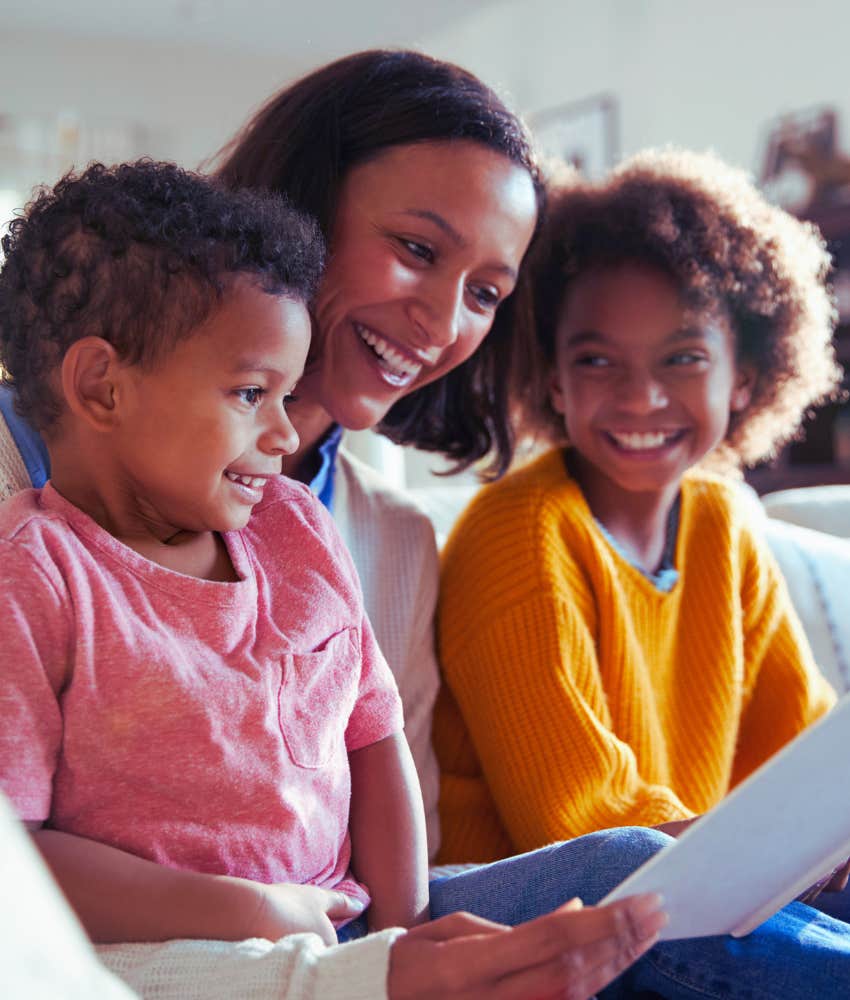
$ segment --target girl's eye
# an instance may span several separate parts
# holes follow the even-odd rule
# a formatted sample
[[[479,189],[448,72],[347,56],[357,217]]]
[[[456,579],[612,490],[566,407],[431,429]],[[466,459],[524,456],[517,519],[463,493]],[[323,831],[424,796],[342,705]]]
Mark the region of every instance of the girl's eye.
[[[680,352],[668,358],[668,363],[673,366],[687,366],[699,363],[706,360],[704,355],[693,352]]]
[[[426,263],[433,263],[435,256],[434,252],[428,245],[412,240],[401,238],[400,241],[402,245],[410,254],[419,260]]]
[[[263,388],[256,386],[250,386],[241,388],[235,390],[235,394],[245,403],[253,407],[258,406],[265,392]]]
[[[600,355],[589,355],[581,355],[575,358],[574,364],[581,367],[598,368],[608,367],[610,363],[609,359]]]
[[[495,309],[499,304],[501,300],[501,296],[498,290],[491,286],[481,286],[469,285],[468,289],[470,293],[479,306],[486,309],[491,310]]]

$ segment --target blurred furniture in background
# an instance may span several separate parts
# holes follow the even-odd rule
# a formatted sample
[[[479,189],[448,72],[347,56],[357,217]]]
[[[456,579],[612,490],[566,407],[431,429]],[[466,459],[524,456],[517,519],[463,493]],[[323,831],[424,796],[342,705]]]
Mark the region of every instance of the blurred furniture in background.
[[[845,369],[844,398],[828,403],[806,420],[800,440],[790,443],[775,460],[748,473],[747,478],[759,493],[824,484],[850,483],[850,314],[850,158],[837,149],[837,115],[832,108],[816,108],[784,116],[774,123],[767,138],[759,182],[766,195],[786,210],[815,224],[826,240],[834,261],[832,278],[839,314],[839,323],[835,340],[837,359]]]

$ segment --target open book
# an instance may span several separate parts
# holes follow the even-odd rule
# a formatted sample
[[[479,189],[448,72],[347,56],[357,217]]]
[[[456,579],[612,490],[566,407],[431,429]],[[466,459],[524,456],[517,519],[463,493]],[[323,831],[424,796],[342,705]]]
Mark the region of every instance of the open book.
[[[739,936],[748,933],[850,855],[850,783],[847,779],[847,763],[850,758],[850,693],[826,716],[781,750],[671,844],[636,871],[603,900],[601,905],[641,892],[660,892],[671,920],[660,936],[666,940],[729,933]]]

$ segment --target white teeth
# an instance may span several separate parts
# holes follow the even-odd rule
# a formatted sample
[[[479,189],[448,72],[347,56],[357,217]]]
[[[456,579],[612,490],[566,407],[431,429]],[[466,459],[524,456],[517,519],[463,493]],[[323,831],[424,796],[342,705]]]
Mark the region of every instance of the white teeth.
[[[360,337],[379,357],[391,374],[398,378],[413,379],[421,372],[422,365],[409,359],[394,348],[385,340],[367,328],[359,324],[355,324],[355,330]],[[439,355],[439,347],[436,351]],[[433,353],[433,349],[428,353]]]
[[[264,486],[267,480],[266,477],[258,477],[235,474],[228,471],[225,473],[226,477],[232,481],[254,488],[259,488]]]
[[[674,435],[661,432],[651,432],[647,433],[612,433],[611,435],[620,447],[630,450],[646,450],[658,448],[667,443]]]

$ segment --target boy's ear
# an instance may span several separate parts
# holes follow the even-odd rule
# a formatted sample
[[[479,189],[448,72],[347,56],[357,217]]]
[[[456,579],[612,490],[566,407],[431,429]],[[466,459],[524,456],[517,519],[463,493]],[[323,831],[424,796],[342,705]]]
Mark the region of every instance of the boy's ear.
[[[756,380],[756,367],[748,362],[737,366],[730,402],[730,412],[737,413],[743,411],[750,404]]]
[[[555,411],[563,415],[565,410],[563,391],[557,369],[553,367],[548,379],[548,388],[550,404]]]
[[[72,413],[95,429],[105,430],[113,425],[116,417],[116,392],[120,367],[117,353],[112,344],[101,338],[90,336],[74,342],[67,351],[61,364],[61,385],[66,405]]]

